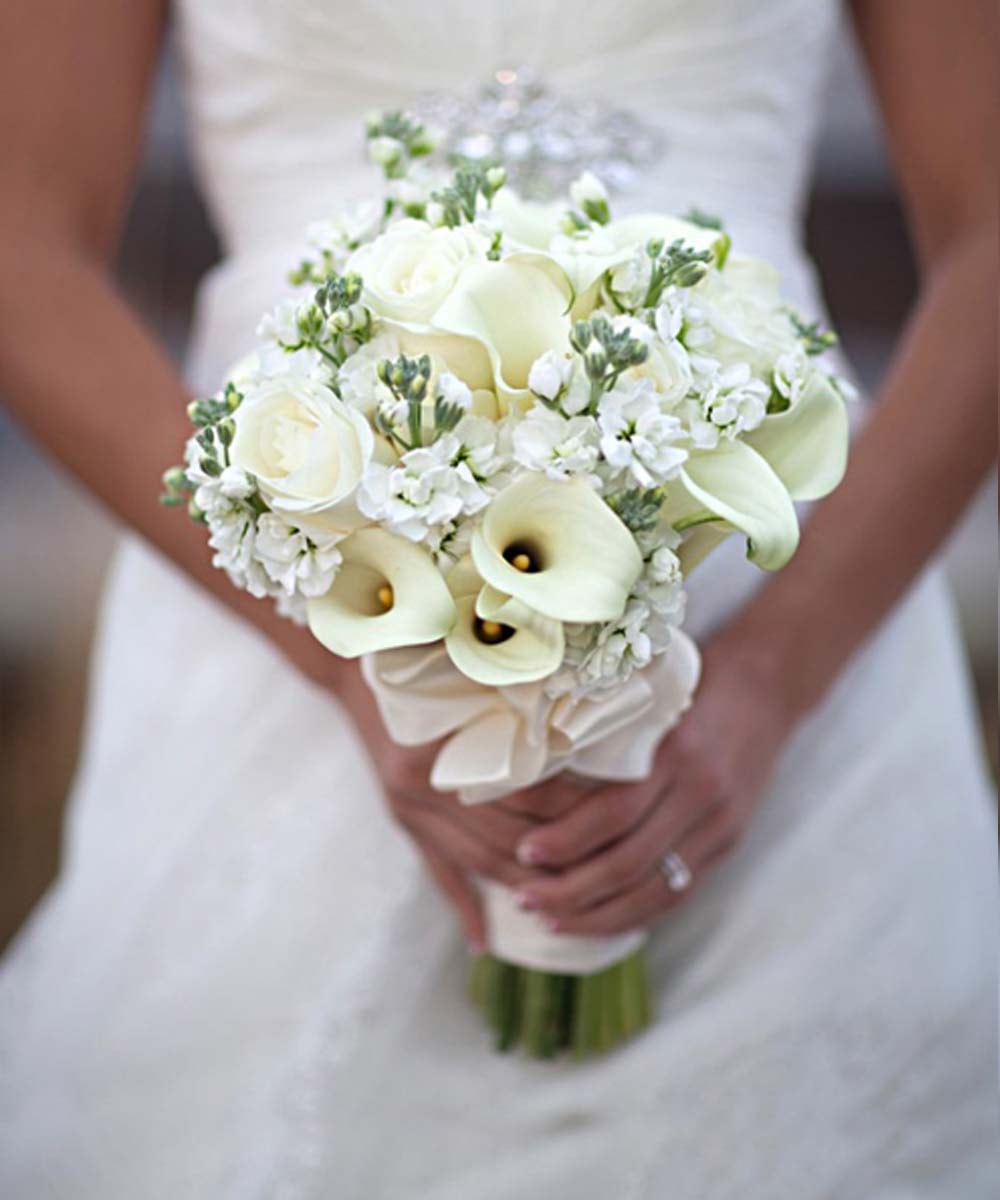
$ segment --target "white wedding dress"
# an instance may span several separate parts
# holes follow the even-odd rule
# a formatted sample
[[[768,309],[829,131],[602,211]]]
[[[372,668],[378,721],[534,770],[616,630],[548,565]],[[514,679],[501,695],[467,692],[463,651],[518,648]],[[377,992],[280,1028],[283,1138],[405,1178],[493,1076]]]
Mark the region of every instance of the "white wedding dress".
[[[569,1200],[975,1200],[1000,1187],[995,1140],[995,831],[952,614],[936,572],[923,577],[790,744],[746,841],[651,942],[659,1016],[652,1030],[603,1061],[542,1063],[496,1054],[462,991],[467,958],[455,925],[403,835],[385,817],[371,763],[337,702],[305,681],[266,643],[143,546],[130,541],[119,554],[103,609],[83,769],[70,807],[65,870],[0,969],[0,1194],[8,1200],[203,1200],[307,1197],[340,1200],[504,1200],[538,1194]],[[587,6],[560,0],[350,0],[185,0],[178,11],[190,110],[202,180],[227,252],[201,291],[189,376],[197,389],[214,389],[277,294],[305,223],[376,183],[360,152],[359,123],[371,107],[405,105],[427,89],[474,89],[499,66],[530,65],[563,96],[607,96],[661,129],[666,149],[620,208],[702,208],[723,213],[739,248],[772,258],[804,312],[822,312],[814,275],[800,248],[800,216],[836,4],[827,0],[638,0]],[[691,582],[690,629],[701,636],[741,604],[759,580],[733,543]]]

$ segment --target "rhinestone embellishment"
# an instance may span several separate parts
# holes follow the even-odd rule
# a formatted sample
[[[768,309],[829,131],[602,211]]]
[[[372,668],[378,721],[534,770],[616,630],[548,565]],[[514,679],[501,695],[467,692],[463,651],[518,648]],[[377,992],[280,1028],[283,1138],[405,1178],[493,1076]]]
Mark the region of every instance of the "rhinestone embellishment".
[[[431,92],[415,105],[416,116],[440,132],[439,154],[458,155],[478,160],[495,159],[504,163],[513,186],[528,199],[544,200],[565,192],[569,184],[586,169],[592,169],[612,192],[628,191],[640,173],[664,154],[663,137],[631,112],[596,100],[570,101],[552,94],[530,68],[498,69],[491,80],[473,96]]]

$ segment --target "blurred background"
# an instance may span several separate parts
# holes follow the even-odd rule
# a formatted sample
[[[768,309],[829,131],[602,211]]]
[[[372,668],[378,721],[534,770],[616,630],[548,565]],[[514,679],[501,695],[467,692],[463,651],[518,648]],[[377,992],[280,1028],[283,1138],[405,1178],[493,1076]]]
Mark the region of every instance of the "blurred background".
[[[115,527],[79,487],[48,463],[0,410],[0,630],[0,946],[8,941],[57,871],[64,803],[73,772],[83,720],[88,658],[103,573],[114,544]],[[823,276],[835,325],[868,391],[875,389],[914,293],[915,275],[890,170],[864,79],[849,42],[843,40],[831,79],[808,223],[808,243]],[[123,288],[180,360],[183,355],[193,293],[199,276],[217,257],[216,243],[190,176],[175,63],[166,53],[149,116],[148,138],[119,265]],[[947,567],[958,603],[983,720],[985,750],[997,765],[997,558],[996,481],[985,489],[946,551]]]

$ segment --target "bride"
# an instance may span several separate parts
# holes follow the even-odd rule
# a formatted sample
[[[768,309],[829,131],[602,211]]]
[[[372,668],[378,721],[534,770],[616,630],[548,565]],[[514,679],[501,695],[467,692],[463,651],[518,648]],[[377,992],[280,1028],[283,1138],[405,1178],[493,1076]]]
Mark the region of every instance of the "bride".
[[[690,603],[706,666],[696,706],[662,748],[653,780],[580,799],[560,780],[491,808],[466,809],[428,789],[426,757],[388,744],[354,671],[210,569],[201,533],[156,504],[158,476],[185,441],[188,388],[212,391],[281,286],[290,242],[308,220],[371,186],[356,133],[370,107],[407,106],[428,90],[467,93],[499,66],[525,63],[571,102],[602,96],[631,110],[664,146],[639,163],[628,207],[722,212],[740,247],[780,264],[786,290],[805,312],[822,311],[799,225],[825,60],[838,15],[835,0],[639,0],[583,6],[555,0],[318,3],[314,0],[180,0],[176,7],[200,175],[227,253],[201,290],[186,384],[116,292],[110,272],[164,17],[162,0],[49,0],[2,9],[4,183],[0,199],[0,388],[34,434],[137,532],[120,550],[104,603],[83,765],[70,808],[65,871],[0,968],[0,1193],[9,1198],[337,1197],[341,1200],[506,1200],[539,1189],[558,1198],[973,1200],[995,1194],[994,831],[952,616],[937,571],[925,567],[986,471],[994,450],[995,133],[988,108],[995,49],[986,4],[856,0],[853,10],[901,177],[923,273],[922,292],[839,491],[813,513],[794,563],[764,587],[733,546],[692,579]],[[484,938],[471,871],[506,881],[564,932],[607,933],[658,922],[650,958],[661,1011],[651,1031],[599,1062],[541,1064],[492,1054],[461,995],[466,956],[442,897],[474,949]],[[691,868],[693,887],[673,892],[655,866],[671,850]]]

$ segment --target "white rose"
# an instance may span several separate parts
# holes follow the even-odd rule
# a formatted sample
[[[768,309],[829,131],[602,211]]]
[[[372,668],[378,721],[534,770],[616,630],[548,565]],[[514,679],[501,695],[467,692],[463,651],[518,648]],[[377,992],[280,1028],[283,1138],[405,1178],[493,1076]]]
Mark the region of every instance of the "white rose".
[[[331,510],[351,499],[373,454],[374,436],[364,416],[344,403],[328,387],[307,378],[290,376],[258,381],[245,391],[242,403],[234,415],[236,430],[230,450],[230,463],[256,478],[259,488],[274,510],[290,514],[324,514],[336,518]],[[348,529],[352,526],[349,510],[342,513]]]
[[[364,280],[366,301],[379,316],[413,324],[427,324],[453,289],[460,274],[471,263],[485,262],[489,243],[479,231],[469,226],[454,228],[434,228],[425,221],[407,219],[395,223],[382,235],[352,254],[347,270],[359,273]]]

